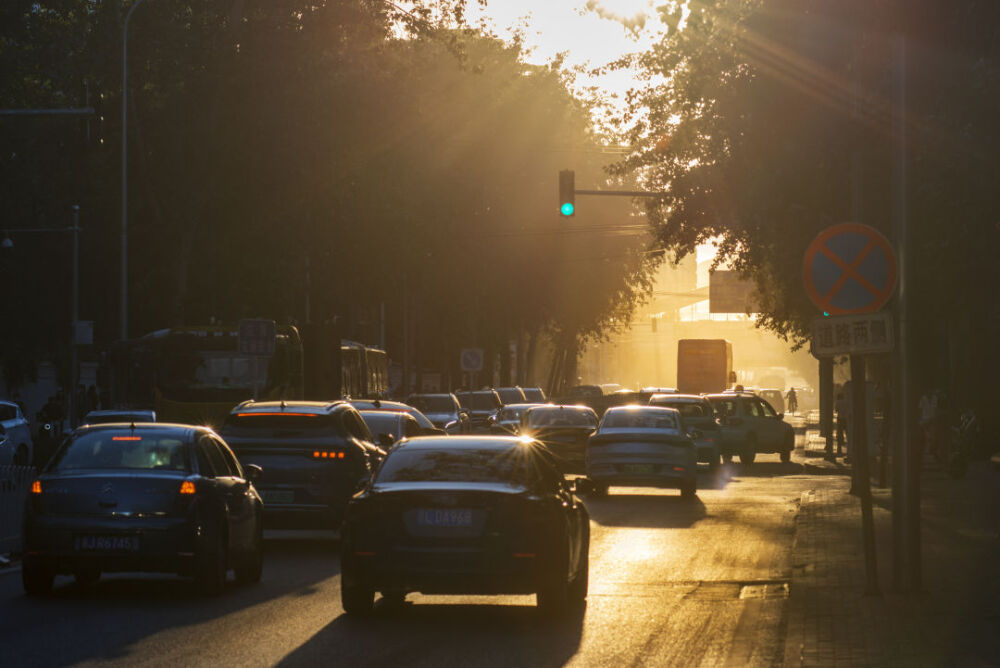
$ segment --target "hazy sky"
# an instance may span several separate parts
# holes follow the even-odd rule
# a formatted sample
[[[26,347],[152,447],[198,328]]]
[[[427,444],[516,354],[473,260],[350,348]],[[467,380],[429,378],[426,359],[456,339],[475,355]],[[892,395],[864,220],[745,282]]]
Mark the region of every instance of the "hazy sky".
[[[534,50],[528,59],[534,63],[545,63],[563,51],[567,53],[566,63],[571,66],[576,65],[600,66],[627,53],[644,49],[651,43],[651,36],[658,24],[653,4],[664,4],[662,0],[543,0],[488,0],[486,12],[500,31],[507,26],[525,24],[526,43]],[[621,94],[630,87],[631,79],[628,73],[621,72],[579,82],[586,85],[599,85],[607,90]]]

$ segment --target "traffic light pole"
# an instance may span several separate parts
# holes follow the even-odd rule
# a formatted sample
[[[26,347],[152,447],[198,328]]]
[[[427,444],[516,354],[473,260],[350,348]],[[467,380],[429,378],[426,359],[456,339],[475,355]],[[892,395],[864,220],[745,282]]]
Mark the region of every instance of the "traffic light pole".
[[[575,189],[574,193],[580,195],[613,196],[638,197],[664,197],[669,194],[666,192],[639,191],[623,191]]]

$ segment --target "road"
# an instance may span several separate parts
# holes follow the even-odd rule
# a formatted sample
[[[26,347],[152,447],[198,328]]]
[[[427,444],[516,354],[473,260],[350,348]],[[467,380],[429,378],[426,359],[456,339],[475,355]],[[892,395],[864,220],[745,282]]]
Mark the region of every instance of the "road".
[[[802,492],[833,483],[830,476],[806,474],[797,459],[785,466],[768,454],[748,471],[728,466],[718,477],[700,476],[698,499],[683,501],[676,491],[613,487],[610,497],[586,501],[592,516],[590,594],[585,614],[575,620],[546,621],[537,616],[533,597],[429,597],[411,595],[405,608],[395,611],[377,606],[373,618],[358,620],[344,617],[339,600],[339,564],[334,541],[268,541],[263,582],[250,586],[231,585],[220,598],[202,598],[188,580],[166,576],[110,575],[91,588],[79,588],[71,578],[59,578],[50,598],[25,598],[16,574],[0,574],[0,639],[5,665],[190,665],[479,666],[592,666],[777,665],[784,655],[786,584],[790,576],[797,504]]]

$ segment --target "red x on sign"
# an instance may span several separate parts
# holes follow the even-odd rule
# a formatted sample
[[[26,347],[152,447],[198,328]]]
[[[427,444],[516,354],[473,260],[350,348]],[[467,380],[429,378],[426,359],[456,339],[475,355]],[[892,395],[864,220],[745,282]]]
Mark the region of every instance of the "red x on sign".
[[[897,275],[897,267],[894,252],[888,240],[873,227],[855,223],[844,223],[829,227],[822,231],[806,250],[803,265],[803,277],[807,293],[818,308],[828,315],[839,315],[869,313],[882,309],[894,291]]]

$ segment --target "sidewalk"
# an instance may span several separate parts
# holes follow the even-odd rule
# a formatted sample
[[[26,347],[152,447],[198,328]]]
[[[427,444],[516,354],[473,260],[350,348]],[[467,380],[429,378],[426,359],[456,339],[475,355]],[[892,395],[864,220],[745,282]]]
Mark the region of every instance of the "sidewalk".
[[[810,454],[807,443],[806,455],[815,469],[839,478],[802,494],[793,549],[785,660],[787,666],[1000,666],[1000,536],[1000,475],[986,462],[977,462],[964,480],[953,480],[935,471],[923,474],[923,592],[908,597],[891,593],[891,499],[888,490],[873,490],[881,596],[863,596],[865,579],[859,500],[847,494],[849,468]]]

